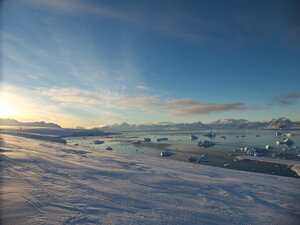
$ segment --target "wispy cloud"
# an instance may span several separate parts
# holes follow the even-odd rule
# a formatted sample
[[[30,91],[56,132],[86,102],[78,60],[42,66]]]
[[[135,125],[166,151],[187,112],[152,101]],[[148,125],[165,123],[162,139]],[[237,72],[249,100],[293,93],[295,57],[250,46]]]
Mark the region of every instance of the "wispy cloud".
[[[143,85],[139,85],[135,87],[138,89],[143,90],[151,90],[151,88],[147,86]]]
[[[299,98],[300,100],[300,94],[298,93],[287,93],[289,94],[284,94],[275,96],[270,102],[269,105],[276,105],[285,106],[294,104]]]
[[[76,88],[53,88],[49,89],[39,88],[36,92],[42,95],[50,97],[51,100],[60,102],[69,103],[78,103],[87,105],[91,104],[96,106],[97,104],[102,105],[107,108],[122,109],[135,109],[133,110],[140,109],[147,109],[156,104],[157,106],[158,96],[139,96],[133,97],[116,93],[112,93],[108,95],[105,95],[94,91],[90,91],[82,89]]]
[[[122,95],[115,93],[111,95],[103,95],[96,92],[73,88],[53,88],[51,89],[40,89],[39,93],[45,96],[49,96],[54,101],[66,103],[101,105],[106,108],[125,110],[134,111],[141,110],[153,112],[153,109],[166,112],[168,116],[174,117],[175,116],[183,116],[203,114],[226,111],[244,111],[251,108],[240,102],[224,103],[205,103],[191,98],[179,99],[168,101],[161,96],[153,96],[149,95],[137,96],[131,97],[133,96]]]
[[[35,74],[26,74],[27,77],[31,79],[38,79],[41,77]]]
[[[52,122],[56,122],[64,126],[70,127],[76,125],[89,127],[93,127],[97,124],[121,122],[132,116],[153,113],[174,117],[203,114],[227,111],[241,111],[251,109],[243,103],[205,103],[191,98],[167,100],[164,96],[146,95],[133,96],[121,95],[116,93],[109,95],[104,95],[95,91],[91,91],[78,88],[40,88],[33,90],[30,88],[23,88],[11,85],[1,86],[0,98],[10,102],[18,113],[12,117],[23,121],[42,120]]]
[[[160,12],[156,10],[155,13],[150,10],[147,11],[142,8],[124,8],[120,9],[115,7],[109,7],[98,2],[97,3],[89,1],[73,0],[50,0],[52,1],[44,0],[28,0],[26,1],[32,4],[42,6],[56,11],[71,15],[93,15],[104,18],[134,25],[144,29],[149,30],[180,39],[188,41],[199,41],[210,38],[208,34],[204,32],[205,28],[213,29],[221,26],[211,21],[206,21],[198,17],[179,9],[168,9],[169,11]],[[195,31],[185,28],[191,26],[195,26]],[[202,30],[201,34],[197,31],[201,26]]]
[[[132,14],[119,10],[107,7],[104,6],[98,3],[94,3],[89,1],[71,0],[63,0],[65,1],[57,0],[50,0],[52,1],[44,0],[27,0],[28,2],[46,7],[54,10],[76,15],[90,15],[92,14],[100,16],[111,19],[122,21],[135,22],[134,14]]]
[[[64,126],[71,126],[75,124],[79,125],[84,124],[84,121],[80,118],[68,113],[64,112],[61,107],[57,104],[51,104],[33,95],[32,96],[32,92],[26,89],[11,85],[1,85],[0,99],[9,102],[15,111],[13,118],[23,121],[39,121],[43,120],[48,122],[52,122],[59,123]]]
[[[206,114],[215,112],[230,111],[244,111],[248,109],[249,109],[249,107],[242,103],[237,102],[229,103],[205,103],[189,98],[185,98],[187,99],[182,99],[174,100],[167,102],[165,102],[162,106],[167,109],[169,110],[168,116],[184,116],[191,115]]]

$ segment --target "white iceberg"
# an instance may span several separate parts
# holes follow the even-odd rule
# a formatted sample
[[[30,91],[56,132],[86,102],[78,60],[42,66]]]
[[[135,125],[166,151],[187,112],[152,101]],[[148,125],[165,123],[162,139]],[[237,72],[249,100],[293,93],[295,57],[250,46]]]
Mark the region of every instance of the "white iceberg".
[[[271,150],[272,147],[270,145],[266,145],[265,148],[267,150]]]
[[[293,140],[286,138],[284,138],[283,141],[279,141],[279,140],[276,141],[276,145],[286,144],[286,145],[290,146],[294,144]]]
[[[210,141],[205,140],[203,141],[199,141],[198,144],[199,147],[210,147],[215,145],[215,143],[214,142],[210,142]]]

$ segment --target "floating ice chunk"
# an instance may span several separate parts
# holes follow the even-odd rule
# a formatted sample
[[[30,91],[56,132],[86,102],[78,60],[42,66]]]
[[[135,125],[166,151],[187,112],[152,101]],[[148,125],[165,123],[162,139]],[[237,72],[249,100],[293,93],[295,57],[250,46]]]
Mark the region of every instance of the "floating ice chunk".
[[[198,157],[190,156],[187,158],[189,159],[187,160],[192,162],[193,161],[197,161]]]
[[[286,144],[286,145],[290,146],[294,144],[294,143],[291,139],[285,138],[284,137],[283,141],[276,141],[276,145]]]
[[[273,153],[272,156],[272,158],[279,158],[283,157],[283,154],[279,153]]]
[[[203,155],[199,158],[198,159],[197,161],[198,163],[203,162],[208,162],[208,155],[205,154]]]
[[[144,142],[151,142],[151,138],[144,138]]]
[[[198,137],[194,135],[190,135],[190,140],[194,140],[198,139]]]
[[[283,143],[289,146],[294,144],[294,142],[290,139],[285,138],[283,141]]]
[[[216,137],[216,133],[211,131],[211,132],[203,135],[203,136],[210,137]]]
[[[204,154],[199,157],[190,156],[188,159],[188,161],[197,161],[198,163],[203,162],[208,162],[208,156],[205,154]]]
[[[204,147],[208,147],[216,145],[215,144],[215,143],[205,140],[204,141],[200,141],[198,142],[198,146]]]
[[[294,136],[294,134],[292,133],[286,133],[285,135],[289,137]]]
[[[245,152],[253,150],[254,151],[258,150],[256,148],[251,146],[249,146],[241,148],[241,151],[245,151]]]
[[[245,158],[238,156],[234,158],[234,160],[235,162],[240,161],[249,161],[250,159]]]
[[[252,155],[258,157],[262,156],[262,154],[258,152],[256,152]]]
[[[270,145],[266,145],[265,148],[266,150],[270,150],[272,147]]]
[[[157,138],[157,142],[164,141],[168,141],[168,138]]]
[[[257,154],[256,150],[248,150],[247,153],[248,155],[255,156],[256,152]]]
[[[165,152],[161,152],[160,155],[163,157],[165,157],[173,155],[174,153],[166,151]]]

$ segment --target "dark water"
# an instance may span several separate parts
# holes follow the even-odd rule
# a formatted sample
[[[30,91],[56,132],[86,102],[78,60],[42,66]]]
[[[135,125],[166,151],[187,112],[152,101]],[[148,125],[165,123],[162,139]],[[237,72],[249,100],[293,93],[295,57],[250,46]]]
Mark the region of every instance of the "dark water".
[[[168,150],[176,154],[168,158],[177,160],[186,161],[189,156],[199,156],[206,153],[209,157],[209,162],[203,164],[214,166],[223,167],[227,163],[230,165],[227,168],[266,173],[295,177],[295,173],[285,166],[281,165],[274,167],[273,163],[258,162],[254,161],[248,162],[234,162],[233,157],[229,157],[228,154],[233,152],[234,149],[238,149],[247,146],[253,146],[257,148],[264,148],[268,144],[272,146],[272,152],[282,153],[295,158],[300,154],[300,148],[294,147],[300,145],[300,131],[291,131],[294,135],[290,137],[276,136],[274,130],[259,130],[253,129],[249,130],[235,129],[228,130],[222,129],[213,131],[217,134],[215,138],[211,138],[202,136],[212,130],[192,131],[155,131],[133,132],[124,132],[120,135],[93,137],[72,137],[66,138],[67,144],[78,144],[82,146],[88,146],[97,149],[104,149],[109,146],[113,148],[113,151],[135,154],[142,154],[155,157],[160,157],[160,152]],[[289,148],[284,145],[276,145],[276,140],[281,140],[284,138],[289,138],[293,140],[294,144],[289,152],[281,150]],[[205,148],[198,147],[197,144],[201,140],[208,140],[217,144],[213,147]],[[200,139],[192,141],[189,139],[191,134],[195,135]],[[168,141],[157,142],[157,138],[163,137],[168,138]],[[99,140],[104,141],[104,144],[94,144],[94,140]],[[147,143],[143,142],[143,138],[151,138],[151,142]],[[134,141],[141,141],[141,144],[133,144]],[[280,131],[287,134],[290,131]],[[225,138],[220,137],[225,135]]]

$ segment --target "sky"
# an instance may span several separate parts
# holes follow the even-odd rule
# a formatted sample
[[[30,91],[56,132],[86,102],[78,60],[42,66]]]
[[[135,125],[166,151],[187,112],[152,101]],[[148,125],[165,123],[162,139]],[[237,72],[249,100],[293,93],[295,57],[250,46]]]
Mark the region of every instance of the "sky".
[[[39,121],[54,122],[66,127],[94,127],[123,122],[138,124],[164,122],[200,122],[208,123],[218,119],[247,119],[251,121],[266,121],[283,116],[300,122],[300,1],[281,0],[251,1],[240,0],[232,1],[162,1],[147,1],[43,0],[2,0],[0,4],[1,8],[1,48],[0,117],[17,119],[21,121]]]

